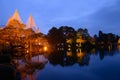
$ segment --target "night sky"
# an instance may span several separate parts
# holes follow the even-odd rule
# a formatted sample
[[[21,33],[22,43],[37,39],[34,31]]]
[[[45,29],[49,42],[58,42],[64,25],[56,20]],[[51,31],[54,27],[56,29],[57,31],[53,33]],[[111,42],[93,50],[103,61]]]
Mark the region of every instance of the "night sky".
[[[32,14],[35,21],[41,32],[47,34],[49,29],[51,29],[53,26],[58,27],[68,25],[66,26],[71,26],[77,30],[79,28],[86,28],[88,29],[90,34],[93,35],[93,34],[97,34],[99,30],[103,30],[101,31],[108,33],[112,32],[112,33],[120,35],[120,28],[119,30],[120,24],[120,0],[0,0],[0,25],[5,25],[8,19],[12,14],[13,16],[14,11],[17,9],[22,20],[25,24],[27,21],[29,16]]]

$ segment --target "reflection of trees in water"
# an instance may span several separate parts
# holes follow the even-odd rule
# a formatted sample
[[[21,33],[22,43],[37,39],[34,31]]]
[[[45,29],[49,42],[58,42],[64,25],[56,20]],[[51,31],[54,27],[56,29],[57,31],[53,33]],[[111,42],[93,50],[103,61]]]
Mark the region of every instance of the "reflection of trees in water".
[[[64,61],[64,56],[65,58],[64,53],[60,52],[55,52],[51,53],[51,54],[48,59],[50,60],[48,61],[54,65],[60,64],[61,65],[65,63],[63,63]]]
[[[87,65],[85,66],[89,65],[90,57],[91,55],[96,54],[97,55],[98,53],[101,60],[105,58],[105,56],[112,56],[116,54],[117,52],[116,47],[112,46],[114,47],[108,47],[110,46],[104,47],[100,46],[97,48],[92,48],[88,50],[86,49],[87,50],[83,49],[79,49],[81,50],[78,52],[63,51],[56,51],[52,53],[51,54],[48,59],[49,59],[49,62],[53,65],[58,65],[58,64],[62,66],[71,66],[77,63],[78,64],[80,65],[78,66],[83,66]]]
[[[112,56],[116,54],[117,48],[114,46],[110,48],[108,45],[107,47],[101,46],[103,47],[99,47],[98,50],[99,55],[101,60],[104,59],[105,56]]]
[[[60,64],[62,66],[71,66],[75,64],[76,63],[77,63],[81,66],[88,65],[89,63],[90,57],[91,56],[87,53],[82,52],[74,53],[69,52],[71,53],[65,52],[53,52],[55,53],[51,53],[51,55],[49,57],[49,61],[51,64],[56,65]]]
[[[16,69],[18,72],[20,72],[21,78],[24,80],[24,79],[26,80],[26,79],[29,79],[29,80],[36,80],[37,77],[37,73],[45,67],[46,61],[42,61],[40,60],[41,57],[38,56],[38,57],[34,57],[37,58],[37,59],[34,60],[32,59],[31,60],[27,58],[24,58],[23,57],[19,60],[17,58],[13,60],[13,64],[15,64],[16,65]],[[39,58],[38,58],[39,57]]]
[[[90,55],[89,54],[85,54],[82,58],[78,58],[78,63],[80,66],[89,65]]]

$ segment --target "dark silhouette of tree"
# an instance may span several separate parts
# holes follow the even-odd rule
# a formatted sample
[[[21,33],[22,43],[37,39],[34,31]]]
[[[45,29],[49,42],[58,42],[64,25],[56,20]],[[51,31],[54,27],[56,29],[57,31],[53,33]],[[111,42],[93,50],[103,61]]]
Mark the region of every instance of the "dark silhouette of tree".
[[[81,38],[88,40],[86,39],[91,39],[91,36],[89,34],[87,29],[85,28],[86,29],[79,28],[77,31],[77,36],[79,37],[83,37]]]
[[[50,56],[49,54],[49,58],[48,58],[50,63],[53,65],[56,65],[61,64],[59,65],[64,66],[64,62],[65,64],[64,60],[65,56],[63,55],[66,53],[57,52],[53,52],[53,54],[52,52]]]
[[[58,29],[55,27],[53,27],[53,28],[49,30],[47,37],[48,37],[48,41],[50,44],[50,46],[51,44],[54,51],[57,47],[57,44],[65,42],[64,41],[64,37],[63,32],[59,29]]]
[[[74,28],[67,26],[62,26],[58,29],[62,30],[63,33],[66,38],[67,39],[71,38],[74,39],[75,35],[76,30],[75,32]]]
[[[64,49],[66,45],[65,46],[66,42],[66,39],[73,39],[74,40],[76,36],[75,37],[76,33],[75,31],[72,27],[66,26],[62,26],[58,29],[55,27],[54,27],[51,29],[49,31],[47,37],[48,35],[48,39],[49,43],[53,46],[53,49],[56,49],[57,47],[57,45],[62,46]]]
[[[100,29],[99,33],[99,37],[100,37],[104,34],[103,33]]]

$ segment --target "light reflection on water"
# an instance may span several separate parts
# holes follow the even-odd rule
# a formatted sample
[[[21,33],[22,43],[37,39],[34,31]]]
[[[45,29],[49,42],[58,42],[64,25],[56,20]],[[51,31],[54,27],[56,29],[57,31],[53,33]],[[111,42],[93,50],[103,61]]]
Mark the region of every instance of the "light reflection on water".
[[[22,80],[36,80],[37,76],[37,75],[40,71],[40,70],[44,68],[46,63],[48,62],[48,58],[47,60],[43,55],[38,55],[40,56],[35,56],[30,59],[27,58],[23,58],[19,60],[15,59],[13,59],[13,63],[16,65],[16,69],[19,73],[20,72]]]
[[[17,67],[19,71],[20,71],[22,75],[21,75],[23,80],[58,80],[89,80],[87,79],[94,80],[120,80],[119,73],[120,75],[120,64],[119,60],[120,58],[119,49],[117,50],[113,50],[109,51],[105,50],[97,50],[99,51],[92,50],[92,51],[87,53],[85,52],[76,53],[76,54],[71,53],[68,55],[63,52],[56,52],[49,56],[48,59],[46,58],[42,55],[37,56],[32,58],[31,61],[26,60],[28,59],[17,60],[19,63],[18,67]],[[42,62],[42,66],[41,64]]]

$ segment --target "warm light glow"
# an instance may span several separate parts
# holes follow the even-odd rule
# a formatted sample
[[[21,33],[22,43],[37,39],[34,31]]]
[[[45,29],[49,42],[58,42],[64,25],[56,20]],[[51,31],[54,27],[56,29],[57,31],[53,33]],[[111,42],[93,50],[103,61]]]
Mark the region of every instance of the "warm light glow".
[[[47,51],[48,49],[45,45],[44,47],[44,51]]]
[[[83,53],[77,53],[77,57],[81,58],[84,57],[85,54]]]
[[[120,45],[117,46],[117,47],[120,52]]]
[[[13,22],[15,20],[16,20],[21,23],[22,23],[22,21],[17,10],[16,10],[13,15],[14,16],[12,16],[9,18],[7,23],[6,26],[10,25],[12,21]]]
[[[26,53],[29,53],[29,50],[27,50]]]
[[[120,37],[118,40],[118,44],[120,44]]]
[[[39,45],[41,45],[40,41],[38,44]]]
[[[80,38],[75,41],[78,43],[84,43],[86,41]]]
[[[77,53],[77,57],[81,58],[84,57],[85,53],[81,51],[81,48],[79,53],[78,51]]]
[[[22,22],[22,21],[17,10],[13,13],[15,14],[12,16],[13,19],[19,21],[21,24]]]
[[[66,42],[68,43],[72,43],[72,39],[67,39]]]
[[[67,52],[67,56],[72,56],[72,52]]]

